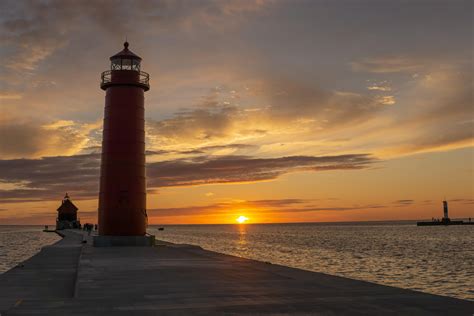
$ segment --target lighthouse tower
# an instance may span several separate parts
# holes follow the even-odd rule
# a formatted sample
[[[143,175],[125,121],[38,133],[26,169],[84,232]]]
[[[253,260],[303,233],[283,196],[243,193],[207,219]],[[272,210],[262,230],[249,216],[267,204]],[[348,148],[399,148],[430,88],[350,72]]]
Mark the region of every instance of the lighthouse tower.
[[[105,102],[100,181],[99,212],[99,237],[109,236],[114,238],[98,238],[93,242],[99,246],[129,243],[134,244],[136,240],[141,240],[145,236],[147,223],[146,202],[145,155],[144,102],[144,92],[149,90],[149,75],[141,70],[141,58],[128,49],[130,43],[124,42],[124,49],[110,58],[111,63],[110,70],[102,72],[100,88],[106,91]],[[120,238],[125,236],[130,238]]]
[[[443,202],[443,221],[449,221],[450,219],[449,220],[448,209],[448,203],[445,199]]]

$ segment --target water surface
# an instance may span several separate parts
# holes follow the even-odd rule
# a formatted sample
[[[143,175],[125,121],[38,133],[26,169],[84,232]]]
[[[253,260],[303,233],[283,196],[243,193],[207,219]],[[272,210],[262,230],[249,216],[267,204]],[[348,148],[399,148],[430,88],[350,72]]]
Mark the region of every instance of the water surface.
[[[61,239],[56,233],[46,233],[42,231],[45,227],[41,226],[0,226],[0,274],[12,268],[23,261],[29,258],[41,250],[42,247],[52,244]]]

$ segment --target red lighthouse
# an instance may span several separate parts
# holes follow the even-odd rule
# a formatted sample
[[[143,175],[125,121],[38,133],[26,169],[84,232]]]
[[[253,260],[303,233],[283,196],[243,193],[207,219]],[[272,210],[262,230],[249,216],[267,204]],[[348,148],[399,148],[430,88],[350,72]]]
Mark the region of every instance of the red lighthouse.
[[[149,75],[140,69],[141,58],[128,49],[129,44],[125,41],[123,50],[110,58],[111,64],[110,70],[104,71],[101,77],[101,89],[106,90],[103,132],[100,185],[99,208],[99,236],[144,236],[146,232],[147,221],[146,204],[145,149],[144,102],[144,92],[149,90]]]

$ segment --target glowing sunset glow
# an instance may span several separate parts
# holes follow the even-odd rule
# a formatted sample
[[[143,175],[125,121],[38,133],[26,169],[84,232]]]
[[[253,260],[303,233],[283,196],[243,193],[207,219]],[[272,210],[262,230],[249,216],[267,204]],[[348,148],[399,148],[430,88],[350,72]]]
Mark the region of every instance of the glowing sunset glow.
[[[241,224],[245,223],[250,219],[245,216],[242,215],[240,216],[236,219],[237,222]]]

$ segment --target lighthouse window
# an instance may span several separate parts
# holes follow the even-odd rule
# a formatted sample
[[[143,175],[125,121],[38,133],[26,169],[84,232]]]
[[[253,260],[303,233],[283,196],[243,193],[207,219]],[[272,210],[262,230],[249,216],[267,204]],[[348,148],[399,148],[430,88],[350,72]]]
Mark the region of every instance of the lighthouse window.
[[[140,61],[135,59],[133,60],[132,61],[132,70],[140,71]]]
[[[125,70],[132,70],[132,65],[131,61],[133,60],[130,59],[122,59],[122,68],[120,69]]]
[[[121,58],[117,58],[112,60],[111,65],[111,70],[131,70],[140,71],[140,60],[135,59]]]
[[[111,65],[111,70],[120,70],[121,68],[121,59],[117,58],[118,59],[113,59]]]

